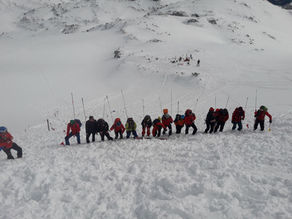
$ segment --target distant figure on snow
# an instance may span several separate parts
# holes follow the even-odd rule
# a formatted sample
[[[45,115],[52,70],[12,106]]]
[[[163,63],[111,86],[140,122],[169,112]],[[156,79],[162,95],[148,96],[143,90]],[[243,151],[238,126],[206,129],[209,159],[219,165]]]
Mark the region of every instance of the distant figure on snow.
[[[198,59],[197,62],[197,67],[201,66],[200,65],[200,59]]]
[[[86,142],[89,143],[90,143],[90,142],[89,138],[91,134],[92,136],[92,142],[95,142],[95,136],[97,128],[96,120],[95,120],[93,116],[89,116],[89,120],[87,121],[86,122]]]
[[[255,116],[256,120],[255,118],[254,130],[256,130],[258,126],[258,124],[260,124],[261,130],[262,131],[264,131],[264,128],[265,116],[268,116],[270,120],[269,121],[271,124],[272,122],[272,117],[268,112],[268,111],[267,107],[263,106],[261,106],[259,110],[255,112]]]
[[[238,131],[241,131],[242,129],[242,120],[246,119],[245,118],[245,112],[241,106],[237,108],[236,108],[233,113],[232,116],[232,121],[233,125],[232,130],[235,130],[237,125],[238,125]]]
[[[11,149],[16,150],[17,152],[17,158],[21,158],[22,156],[22,148],[18,146],[15,142],[11,141],[13,140],[13,136],[8,132],[6,127],[0,127],[0,152],[2,148],[5,153],[6,153],[7,157],[7,159],[14,159],[14,158],[11,153]]]
[[[80,144],[80,127],[79,123],[75,120],[71,120],[70,123],[67,124],[67,133],[65,139],[65,143],[66,145],[70,145],[69,139],[73,136],[76,136],[78,144]]]

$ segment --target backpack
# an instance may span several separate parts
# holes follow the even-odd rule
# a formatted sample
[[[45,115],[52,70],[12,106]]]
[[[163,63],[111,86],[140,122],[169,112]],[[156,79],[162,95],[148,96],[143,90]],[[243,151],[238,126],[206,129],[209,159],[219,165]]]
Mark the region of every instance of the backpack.
[[[73,120],[79,125],[80,128],[82,125],[81,121],[78,119]]]

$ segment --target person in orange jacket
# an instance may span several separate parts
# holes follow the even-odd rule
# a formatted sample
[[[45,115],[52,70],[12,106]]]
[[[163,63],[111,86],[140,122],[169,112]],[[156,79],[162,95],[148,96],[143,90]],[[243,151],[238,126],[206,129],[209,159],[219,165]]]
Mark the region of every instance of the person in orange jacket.
[[[80,126],[75,120],[71,120],[70,123],[67,124],[67,133],[65,139],[65,141],[66,145],[70,145],[69,139],[73,136],[76,136],[77,138],[77,143],[80,144]]]
[[[163,124],[166,128],[164,128],[163,133],[163,135],[166,134],[167,129],[168,127],[169,131],[169,137],[172,133],[172,126],[171,124],[173,123],[173,119],[172,118],[168,113],[168,109],[164,109],[163,111],[162,122]]]
[[[152,133],[153,137],[160,137],[161,133],[161,129],[163,128],[167,128],[162,124],[164,123],[161,123],[161,118],[159,117],[153,121],[153,126]]]
[[[174,123],[176,127],[176,134],[180,134],[181,132],[182,127],[183,129],[184,123],[185,125],[184,118],[186,116],[178,114],[177,114],[175,118]]]
[[[124,138],[123,137],[123,134],[125,130],[125,128],[120,119],[121,118],[116,118],[113,125],[112,126],[110,130],[112,131],[113,129],[115,133],[115,139],[119,138],[118,137],[118,135],[120,135],[120,139]]]
[[[191,134],[195,135],[197,131],[197,128],[195,124],[194,123],[194,122],[196,118],[195,114],[191,111],[193,110],[187,109],[185,112],[185,116],[184,121],[186,126],[185,133],[186,134],[188,134],[189,128],[192,127],[193,129],[193,133]]]
[[[14,159],[14,158],[11,153],[11,149],[16,150],[17,152],[17,158],[21,158],[22,156],[22,148],[18,146],[14,141],[13,143],[13,136],[8,132],[6,127],[0,127],[0,149],[4,149],[3,150],[6,154],[7,155],[7,159]]]
[[[270,120],[269,121],[271,124],[272,122],[272,116],[268,113],[268,109],[264,106],[261,106],[259,110],[255,112],[255,116],[256,120],[255,118],[254,130],[256,130],[258,126],[258,124],[260,124],[261,130],[262,131],[264,131],[264,128],[265,116],[268,116]]]

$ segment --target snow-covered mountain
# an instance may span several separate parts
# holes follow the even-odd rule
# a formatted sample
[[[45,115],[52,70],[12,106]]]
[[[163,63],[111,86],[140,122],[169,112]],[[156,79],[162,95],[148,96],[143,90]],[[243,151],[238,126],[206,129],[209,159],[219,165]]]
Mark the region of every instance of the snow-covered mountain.
[[[61,0],[0,0],[0,71],[1,103],[0,125],[5,125],[15,136],[15,141],[24,148],[24,159],[6,162],[4,153],[0,154],[2,170],[0,178],[0,218],[288,218],[292,217],[292,182],[291,173],[292,163],[291,150],[292,102],[290,97],[292,92],[291,59],[292,55],[291,30],[292,16],[291,11],[275,6],[264,0],[159,0]],[[62,148],[58,145],[63,140],[66,123],[73,117],[71,99],[73,93],[77,117],[84,120],[81,98],[84,98],[86,116],[104,117],[111,125],[113,117],[120,117],[124,123],[127,115],[133,117],[139,126],[144,115],[149,114],[154,118],[161,114],[161,108],[168,108],[172,116],[190,107],[196,113],[199,132],[196,136],[173,136],[167,141],[154,140],[106,142]],[[231,123],[227,122],[225,132],[215,135],[205,135],[201,133],[205,127],[204,120],[209,107],[227,107],[230,113],[239,105],[244,107],[247,100],[245,125],[250,125],[241,133],[231,133]],[[257,90],[257,106],[266,105],[273,116],[272,132],[251,132]],[[188,62],[173,62],[191,55],[193,59]],[[55,131],[46,131],[47,118]],[[114,59],[115,50],[121,51],[121,58]],[[122,100],[121,89],[125,96],[125,108]],[[202,63],[197,66],[198,58]]]

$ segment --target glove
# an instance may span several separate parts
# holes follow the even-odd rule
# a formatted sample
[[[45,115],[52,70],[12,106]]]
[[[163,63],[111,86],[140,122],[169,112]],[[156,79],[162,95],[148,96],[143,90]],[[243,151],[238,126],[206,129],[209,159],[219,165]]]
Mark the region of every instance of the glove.
[[[272,123],[272,120],[270,120],[269,123]]]

